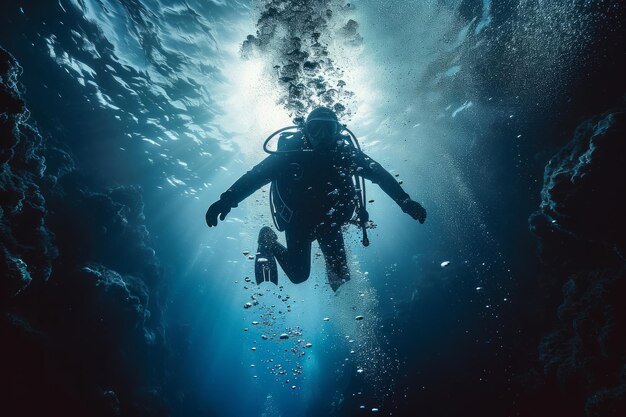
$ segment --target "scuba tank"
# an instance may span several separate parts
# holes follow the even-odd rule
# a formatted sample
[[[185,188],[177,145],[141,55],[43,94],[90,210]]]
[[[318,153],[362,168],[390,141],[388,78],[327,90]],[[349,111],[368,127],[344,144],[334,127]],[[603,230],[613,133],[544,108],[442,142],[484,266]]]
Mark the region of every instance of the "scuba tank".
[[[295,125],[282,128],[269,135],[263,144],[263,150],[269,154],[283,154],[295,152],[311,152],[313,149],[307,147],[306,138],[303,131],[303,126],[299,125]],[[367,228],[369,217],[366,207],[367,202],[366,195],[365,179],[357,174],[353,175],[353,183],[357,194],[355,215],[349,222],[358,225],[362,231],[362,243],[365,247],[369,246],[369,240],[367,234]],[[280,231],[284,231],[291,220],[293,212],[281,196],[279,188],[275,180],[271,182],[270,191],[270,207],[273,221],[276,228]],[[360,152],[360,145],[356,137],[350,129],[345,125],[341,125],[343,129],[341,129],[349,134],[344,136],[348,144]],[[270,150],[267,145],[275,136],[279,134],[276,150]]]

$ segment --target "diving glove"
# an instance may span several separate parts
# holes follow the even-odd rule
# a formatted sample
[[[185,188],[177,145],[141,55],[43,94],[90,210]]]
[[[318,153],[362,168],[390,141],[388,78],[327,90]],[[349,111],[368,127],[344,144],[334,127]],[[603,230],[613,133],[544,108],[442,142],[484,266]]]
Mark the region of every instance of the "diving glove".
[[[425,221],[426,217],[426,210],[417,202],[408,198],[400,204],[401,209],[406,213],[410,215],[413,219],[418,220],[422,225]]]
[[[208,226],[209,227],[217,226],[218,218],[223,221],[228,213],[231,211],[232,207],[236,207],[236,205],[233,206],[228,200],[224,198],[223,194],[219,201],[217,201],[210,206],[206,213],[205,219]]]

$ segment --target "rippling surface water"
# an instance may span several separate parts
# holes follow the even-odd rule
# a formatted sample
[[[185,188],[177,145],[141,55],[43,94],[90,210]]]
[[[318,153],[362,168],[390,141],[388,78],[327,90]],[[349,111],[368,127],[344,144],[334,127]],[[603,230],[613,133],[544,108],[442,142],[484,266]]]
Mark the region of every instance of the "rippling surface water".
[[[524,311],[532,310],[529,282],[537,269],[526,219],[538,204],[542,166],[571,130],[573,122],[564,113],[583,113],[567,104],[598,101],[579,92],[597,81],[584,76],[605,62],[595,53],[620,34],[619,1],[576,2],[508,1],[347,1],[59,0],[10,2],[0,41],[24,67],[21,81],[32,118],[50,140],[70,150],[88,182],[99,187],[135,184],[142,187],[146,222],[166,276],[164,315],[177,370],[167,395],[181,405],[173,414],[235,416],[348,415],[457,415],[469,407],[478,413],[498,415],[514,403],[511,391],[520,368],[518,350],[531,357]],[[309,281],[296,286],[280,275],[281,287],[248,283],[254,264],[244,252],[255,253],[258,228],[271,224],[266,188],[254,194],[214,230],[204,227],[204,211],[228,186],[265,156],[260,146],[268,135],[319,104],[333,106],[360,140],[365,151],[401,180],[406,191],[429,210],[424,226],[406,216],[374,185],[369,187],[370,215],[378,227],[371,231],[371,247],[361,247],[359,230],[348,229],[348,252],[353,279],[335,294],[328,288],[318,247],[314,245],[313,270]]]

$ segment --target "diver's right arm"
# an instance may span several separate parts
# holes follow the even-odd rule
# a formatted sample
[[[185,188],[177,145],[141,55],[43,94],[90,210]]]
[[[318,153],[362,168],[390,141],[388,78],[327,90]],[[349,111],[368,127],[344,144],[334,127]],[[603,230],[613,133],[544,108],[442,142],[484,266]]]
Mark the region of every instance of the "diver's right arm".
[[[248,197],[260,188],[275,179],[282,165],[283,157],[279,155],[270,155],[242,176],[227,190],[221,195],[219,200],[211,205],[208,210],[205,217],[207,225],[210,227],[216,226],[218,222],[218,217],[223,221],[232,208],[237,207],[239,203]]]

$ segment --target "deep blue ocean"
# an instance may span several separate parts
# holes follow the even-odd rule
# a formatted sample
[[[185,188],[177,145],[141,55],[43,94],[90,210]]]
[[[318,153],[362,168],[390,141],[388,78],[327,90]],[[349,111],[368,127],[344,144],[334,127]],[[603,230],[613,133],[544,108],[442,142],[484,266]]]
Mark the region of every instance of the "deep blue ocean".
[[[74,262],[65,255],[95,240],[101,266],[142,278],[149,287],[142,346],[105,326],[100,334],[111,334],[111,349],[126,359],[109,359],[92,368],[102,355],[89,356],[77,366],[62,337],[53,340],[61,368],[84,369],[84,373],[58,371],[68,388],[61,398],[86,398],[81,386],[97,386],[104,394],[102,415],[243,416],[528,416],[535,415],[523,392],[536,383],[531,369],[541,369],[537,352],[541,337],[550,329],[561,292],[537,256],[537,240],[529,228],[528,217],[539,208],[545,163],[573,136],[576,126],[586,118],[624,103],[624,5],[619,1],[462,0],[387,1],[291,0],[13,0],[2,2],[0,43],[21,67],[17,87],[29,112],[29,119],[46,145],[65,152],[84,196],[130,186],[140,197],[139,232],[159,279],[150,283],[143,273],[123,270],[140,256],[115,252],[130,236],[114,242],[88,231],[59,245],[61,269]],[[215,228],[205,227],[204,212],[234,181],[266,157],[261,145],[267,136],[317,105],[341,103],[340,119],[356,134],[365,152],[382,164],[429,213],[423,226],[409,217],[374,184],[368,184],[369,213],[376,227],[369,231],[371,246],[363,247],[358,227],[344,227],[352,279],[335,293],[329,288],[319,247],[314,243],[311,277],[303,284],[293,285],[280,270],[279,285],[254,283],[254,262],[259,228],[272,224],[266,186],[251,196]],[[72,212],[88,225],[102,213],[87,205]],[[38,300],[31,302],[33,328],[48,312]],[[288,67],[308,52],[312,70]],[[59,242],[66,222],[50,225]],[[119,369],[115,376],[97,377],[105,369]],[[52,265],[51,283],[64,281]],[[325,51],[314,59],[315,39]],[[52,218],[63,206],[49,207]],[[70,333],[81,340],[78,324]],[[560,399],[558,390],[544,395]]]

